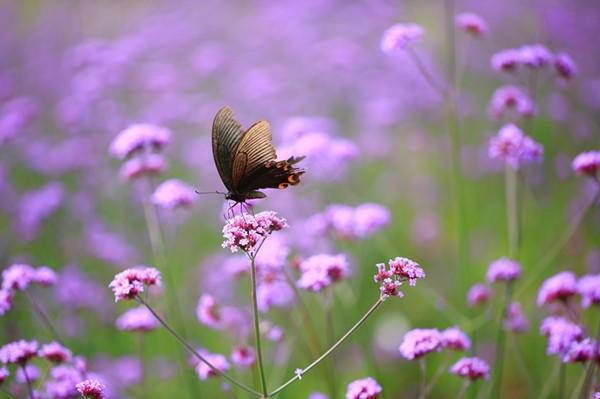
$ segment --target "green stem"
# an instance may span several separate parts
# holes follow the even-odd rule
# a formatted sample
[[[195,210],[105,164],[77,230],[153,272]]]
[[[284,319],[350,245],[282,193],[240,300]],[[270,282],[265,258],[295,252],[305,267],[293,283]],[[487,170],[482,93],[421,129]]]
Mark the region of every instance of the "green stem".
[[[560,399],[564,399],[565,395],[566,372],[566,363],[562,362],[562,360],[558,360],[561,362],[560,365],[559,377],[558,398]]]
[[[508,307],[510,303],[512,295],[512,282],[506,282],[505,292],[500,319],[498,325],[497,339],[496,348],[495,365],[494,369],[495,373],[492,390],[492,397],[497,399],[501,397],[501,391],[503,372],[504,357],[506,336],[505,330],[503,325],[507,314]]]
[[[26,383],[28,391],[28,395],[30,399],[34,399],[34,395],[33,388],[31,380],[28,375],[25,362],[21,366]]]
[[[301,376],[305,374],[320,363],[324,359],[329,355],[359,328],[384,301],[382,298],[379,298],[369,310],[336,342],[326,351],[319,357],[307,366],[301,370],[301,373],[296,375],[270,393],[267,397],[272,397],[279,393],[288,386],[301,378]]]
[[[217,375],[222,377],[236,386],[253,395],[258,397],[262,397],[262,394],[234,379],[219,369],[207,360],[175,331],[174,331],[164,319],[160,317],[152,307],[138,295],[137,300],[149,310],[164,328],[192,354],[199,360],[204,363],[214,371]]]
[[[420,382],[418,396],[419,399],[425,399],[427,394],[426,391],[427,391],[426,372],[426,361],[425,357],[421,357],[419,360],[420,374]]]
[[[25,295],[30,303],[34,311],[47,329],[56,341],[62,344],[63,342],[60,335],[55,327],[46,313],[42,308],[35,300],[31,294],[25,289]]]
[[[457,399],[463,399],[467,390],[470,385],[470,380],[468,379],[466,379],[463,383],[459,392],[457,396]]]
[[[257,299],[256,267],[255,264],[255,255],[248,254],[251,262],[251,290],[252,304],[255,338],[257,357],[257,366],[260,378],[262,392],[264,398],[268,398],[268,394],[265,376],[262,355],[261,338],[259,322]]]
[[[519,240],[519,227],[517,189],[517,174],[516,170],[508,165],[505,166],[505,172],[506,209],[507,225],[508,239],[507,237],[508,249],[508,255],[511,259],[518,256]]]

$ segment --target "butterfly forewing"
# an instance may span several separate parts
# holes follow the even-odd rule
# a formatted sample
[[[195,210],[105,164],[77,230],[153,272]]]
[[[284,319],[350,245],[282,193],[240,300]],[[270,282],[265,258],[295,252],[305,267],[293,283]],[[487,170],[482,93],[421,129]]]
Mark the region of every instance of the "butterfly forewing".
[[[265,163],[276,159],[276,152],[271,142],[272,136],[270,125],[268,122],[263,120],[256,123],[250,127],[242,137],[234,155],[232,173],[232,184],[235,189],[246,185],[244,181],[250,177],[255,176],[257,171],[264,167]]]
[[[228,107],[222,107],[218,112],[213,122],[212,135],[212,147],[214,160],[219,174],[226,188],[231,191],[234,186],[232,178],[232,173],[234,160],[237,150],[240,145],[244,132],[240,123],[235,120],[233,116],[233,111]]]

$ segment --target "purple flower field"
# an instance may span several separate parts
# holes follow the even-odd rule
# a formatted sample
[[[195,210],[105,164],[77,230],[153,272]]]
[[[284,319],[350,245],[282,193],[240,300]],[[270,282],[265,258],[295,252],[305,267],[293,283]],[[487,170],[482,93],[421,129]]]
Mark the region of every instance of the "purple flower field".
[[[229,398],[285,399],[504,398],[600,399],[600,58],[595,40],[600,34],[600,6],[594,1],[531,0],[347,1],[340,0],[67,2],[54,0],[0,3],[0,397],[14,399]]]

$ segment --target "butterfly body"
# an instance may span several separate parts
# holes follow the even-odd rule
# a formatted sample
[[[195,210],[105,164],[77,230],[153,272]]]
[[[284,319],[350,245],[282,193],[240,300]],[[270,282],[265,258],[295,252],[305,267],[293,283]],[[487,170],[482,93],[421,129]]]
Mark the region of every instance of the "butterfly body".
[[[265,198],[265,194],[258,190],[269,188],[284,189],[291,185],[297,185],[300,181],[299,177],[306,171],[293,166],[305,157],[291,157],[286,160],[277,161],[276,152],[271,142],[272,136],[270,125],[267,121],[259,121],[244,131],[239,123],[234,119],[232,110],[228,107],[222,107],[214,118],[212,133],[212,144],[214,160],[221,179],[228,191],[225,198],[239,203],[243,203],[250,199]]]

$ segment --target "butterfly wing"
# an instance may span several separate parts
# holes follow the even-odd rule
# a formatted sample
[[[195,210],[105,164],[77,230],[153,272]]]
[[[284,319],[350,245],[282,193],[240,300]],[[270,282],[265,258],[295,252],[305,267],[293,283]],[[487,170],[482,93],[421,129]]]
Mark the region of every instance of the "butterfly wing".
[[[283,189],[289,186],[299,184],[299,177],[305,171],[293,166],[305,157],[291,157],[287,160],[276,161],[276,152],[271,142],[272,136],[270,125],[267,121],[260,121],[251,126],[244,135],[236,151],[233,164],[232,178],[234,190],[240,193],[244,193],[249,198],[259,198],[265,195],[255,190],[266,188],[276,188]]]
[[[230,191],[236,186],[233,183],[232,173],[235,155],[244,134],[241,124],[234,119],[233,111],[229,107],[225,106],[218,111],[213,121],[212,134],[212,147],[214,160],[219,174],[226,188]]]

